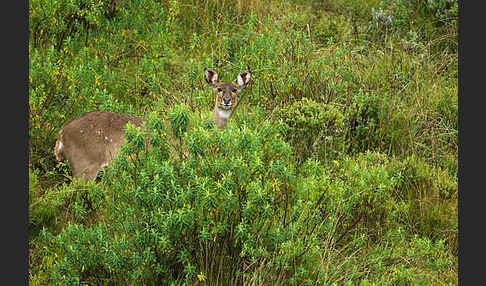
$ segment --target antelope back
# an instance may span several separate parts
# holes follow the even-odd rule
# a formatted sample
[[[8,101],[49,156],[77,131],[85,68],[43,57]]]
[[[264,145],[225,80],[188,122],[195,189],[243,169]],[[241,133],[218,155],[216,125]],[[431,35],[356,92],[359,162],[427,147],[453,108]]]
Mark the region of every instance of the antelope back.
[[[64,125],[59,133],[55,148],[55,155],[58,160],[66,159],[70,163],[74,177],[79,178],[84,177],[86,181],[90,179],[95,179],[99,171],[108,164],[118,151],[124,140],[124,126],[129,122],[138,126],[147,119],[103,111],[92,111],[83,114]]]

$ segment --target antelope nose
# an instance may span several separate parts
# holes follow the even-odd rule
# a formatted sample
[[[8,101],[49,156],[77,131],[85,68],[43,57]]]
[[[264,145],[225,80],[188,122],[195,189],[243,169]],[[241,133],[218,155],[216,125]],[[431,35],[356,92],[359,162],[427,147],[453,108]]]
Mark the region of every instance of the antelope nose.
[[[231,103],[231,98],[227,97],[226,97],[224,98],[223,99],[223,104],[228,105]]]

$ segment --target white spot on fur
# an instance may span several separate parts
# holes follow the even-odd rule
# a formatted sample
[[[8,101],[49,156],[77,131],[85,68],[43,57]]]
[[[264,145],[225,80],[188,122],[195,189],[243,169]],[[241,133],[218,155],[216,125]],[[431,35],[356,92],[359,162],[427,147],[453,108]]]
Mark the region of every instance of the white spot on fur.
[[[227,119],[230,117],[231,113],[231,111],[229,110],[220,110],[222,109],[218,110],[218,115],[220,118]]]
[[[61,153],[62,149],[63,149],[63,145],[61,141],[59,141],[58,147],[58,151],[57,149],[58,153]]]
[[[112,139],[109,138],[105,136],[104,140],[105,138],[105,142],[112,142]]]

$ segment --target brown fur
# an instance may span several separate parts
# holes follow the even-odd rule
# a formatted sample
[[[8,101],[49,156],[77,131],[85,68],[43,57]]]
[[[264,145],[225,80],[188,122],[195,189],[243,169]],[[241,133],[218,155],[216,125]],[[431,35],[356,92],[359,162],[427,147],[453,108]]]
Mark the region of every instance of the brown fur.
[[[102,167],[107,165],[116,154],[124,140],[124,126],[129,122],[137,126],[147,120],[141,118],[98,110],[85,113],[69,122],[60,130],[58,138],[56,142],[55,151],[56,157],[59,161],[64,159],[69,161],[73,172],[73,176],[77,178],[85,177],[85,180],[94,179]]]

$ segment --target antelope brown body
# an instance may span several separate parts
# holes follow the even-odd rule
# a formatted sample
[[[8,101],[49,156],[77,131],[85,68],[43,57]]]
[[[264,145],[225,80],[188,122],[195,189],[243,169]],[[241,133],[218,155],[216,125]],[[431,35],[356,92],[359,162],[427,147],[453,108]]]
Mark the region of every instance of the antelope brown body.
[[[70,121],[61,128],[55,146],[55,156],[58,161],[67,160],[70,164],[73,173],[73,177],[88,180],[95,179],[99,171],[109,163],[116,155],[124,140],[124,127],[129,122],[139,127],[147,119],[120,114],[111,112],[96,110],[85,113]],[[213,118],[218,128],[224,128],[231,113],[237,101],[236,95],[248,82],[250,78],[250,73],[246,71],[239,74],[235,82],[219,82],[217,73],[213,69],[206,68],[204,71],[205,79],[212,87],[216,97],[216,103],[213,112]]]

